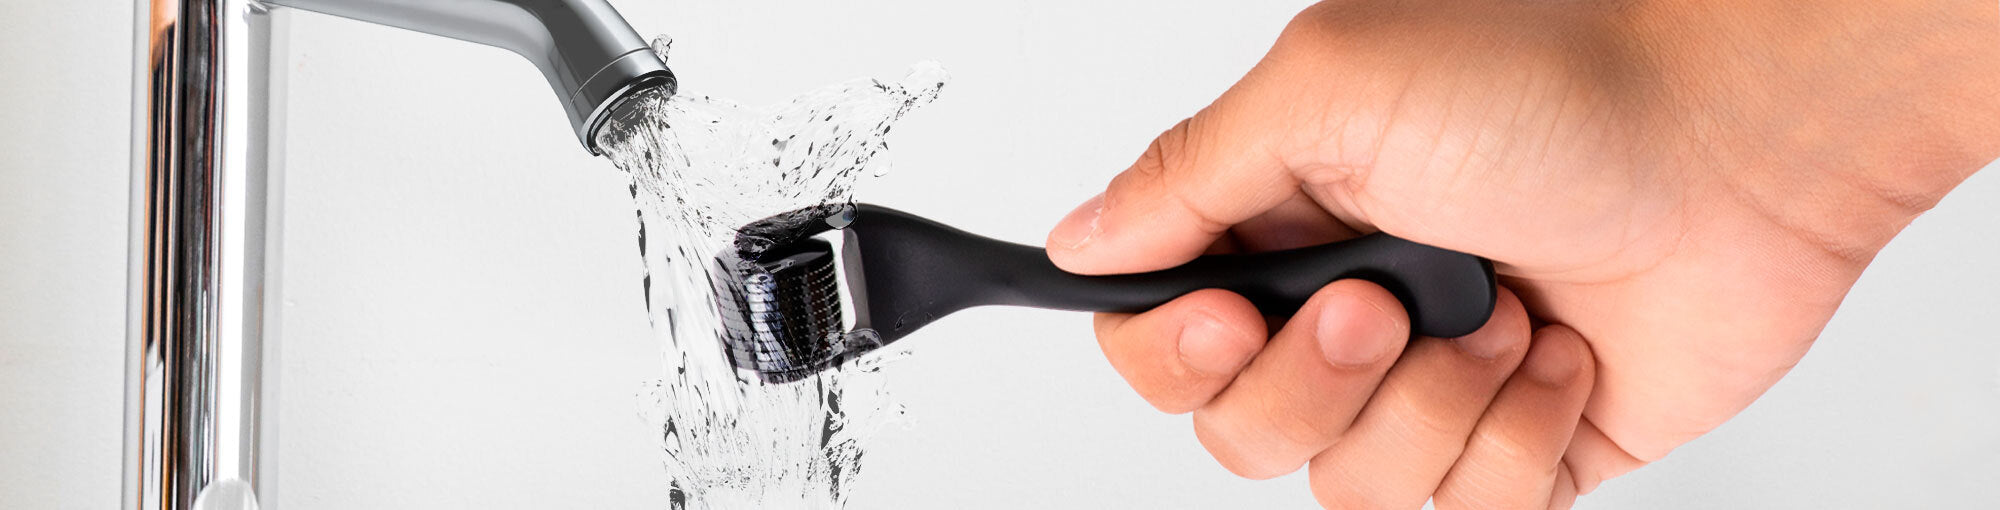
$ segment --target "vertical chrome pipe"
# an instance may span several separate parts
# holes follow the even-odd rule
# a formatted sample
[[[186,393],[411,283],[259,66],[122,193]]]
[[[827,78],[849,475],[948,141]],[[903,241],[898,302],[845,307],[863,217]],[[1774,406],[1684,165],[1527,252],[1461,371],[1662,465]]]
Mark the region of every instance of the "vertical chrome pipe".
[[[281,110],[270,101],[284,76],[270,73],[285,51],[272,45],[284,23],[257,0],[137,0],[133,148],[128,268],[126,425],[123,506],[136,509],[244,509],[270,505],[276,471],[274,421],[281,175],[271,133],[282,126]],[[672,94],[676,78],[605,0],[264,0],[270,4],[307,9],[501,47],[523,55],[545,73],[584,147],[595,152],[593,134],[615,103],[643,89]]]
[[[278,225],[269,147],[271,17],[252,0],[138,0],[134,111],[134,142],[128,270],[126,426],[123,507],[140,509],[255,508],[274,467],[262,452],[276,444],[267,434],[265,341],[274,326],[274,249]]]

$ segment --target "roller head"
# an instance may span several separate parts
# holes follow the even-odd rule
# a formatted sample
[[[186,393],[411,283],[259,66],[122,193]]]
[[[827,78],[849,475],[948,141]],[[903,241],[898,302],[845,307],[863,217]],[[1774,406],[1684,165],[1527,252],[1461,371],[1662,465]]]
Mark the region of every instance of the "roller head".
[[[769,218],[740,229],[734,246],[715,257],[716,267],[712,282],[724,329],[725,350],[734,366],[755,371],[766,383],[784,383],[805,379],[842,361],[849,355],[839,281],[832,244],[811,236],[843,226],[852,219],[852,207],[832,206],[799,210]]]

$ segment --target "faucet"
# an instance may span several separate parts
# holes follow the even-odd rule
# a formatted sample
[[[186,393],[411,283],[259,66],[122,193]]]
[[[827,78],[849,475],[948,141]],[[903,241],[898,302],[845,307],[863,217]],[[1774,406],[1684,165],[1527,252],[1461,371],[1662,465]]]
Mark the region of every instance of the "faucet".
[[[674,93],[676,77],[606,0],[136,0],[133,154],[129,219],[123,507],[138,509],[253,509],[270,506],[276,486],[275,423],[282,172],[279,168],[283,147],[270,143],[284,116],[271,100],[283,94],[283,78],[270,72],[285,50],[273,44],[288,26],[278,7],[304,10],[424,32],[507,49],[525,57],[545,74],[582,146],[596,155],[595,132],[619,101],[645,90]]]

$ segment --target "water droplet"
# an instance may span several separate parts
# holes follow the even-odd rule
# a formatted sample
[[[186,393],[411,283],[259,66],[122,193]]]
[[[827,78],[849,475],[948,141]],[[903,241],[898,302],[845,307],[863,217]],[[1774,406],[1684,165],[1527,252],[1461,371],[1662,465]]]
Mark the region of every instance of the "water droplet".
[[[703,95],[649,96],[626,102],[597,137],[607,156],[633,181],[630,189],[641,210],[642,250],[660,253],[645,256],[648,311],[667,356],[663,378],[641,393],[645,416],[660,427],[674,507],[691,510],[749,508],[839,509],[858,472],[867,437],[907,412],[889,396],[880,366],[896,356],[869,354],[797,384],[763,384],[754,377],[740,379],[720,340],[724,330],[715,294],[716,284],[714,255],[730,249],[759,254],[772,247],[769,239],[739,236],[738,228],[783,212],[821,205],[852,203],[857,180],[886,169],[885,138],[894,122],[913,109],[933,101],[945,80],[941,66],[924,62],[898,81],[856,80],[812,91],[783,104],[758,109]],[[838,340],[852,353],[880,347],[880,336],[863,329]],[[841,228],[854,219],[849,214],[800,218]],[[652,47],[665,60],[673,41],[661,36]],[[768,283],[769,274],[756,274],[745,279]],[[802,141],[804,150],[787,150]]]
[[[660,35],[652,40],[650,46],[653,51],[661,61],[665,62],[669,59],[673,43],[673,39],[669,36],[665,35]]]

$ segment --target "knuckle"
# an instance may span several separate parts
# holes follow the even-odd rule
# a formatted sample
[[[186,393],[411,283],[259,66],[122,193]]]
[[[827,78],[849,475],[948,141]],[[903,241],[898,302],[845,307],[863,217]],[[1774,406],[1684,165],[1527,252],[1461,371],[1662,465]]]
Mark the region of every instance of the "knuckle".
[[[1271,414],[1269,428],[1287,444],[1292,445],[1300,450],[1309,450],[1332,444],[1345,431],[1347,423],[1334,421],[1312,413],[1300,410],[1281,410]]]
[[[1481,497],[1486,494],[1476,489],[1448,487],[1440,489],[1432,498],[1434,508],[1441,510],[1474,509],[1497,509],[1524,508],[1527,506],[1517,503],[1511,503],[1488,497]]]
[[[1194,413],[1194,425],[1197,438],[1209,454],[1223,467],[1239,477],[1255,480],[1270,479],[1296,471],[1306,461],[1260,440],[1255,426],[1249,426],[1241,419],[1224,412],[1216,412],[1205,409]]]
[[[1504,434],[1475,434],[1467,445],[1466,450],[1479,452],[1480,456],[1487,459],[1504,459],[1510,463],[1522,465],[1535,465],[1546,464],[1553,466],[1557,459],[1553,453],[1530,443],[1520,438]],[[1481,471],[1494,471],[1489,463],[1474,463],[1468,468]]]
[[[1338,2],[1321,2],[1303,10],[1290,19],[1280,35],[1279,46],[1284,46],[1312,41],[1321,41],[1341,31],[1334,21],[1343,18],[1342,7]]]
[[[1283,59],[1324,60],[1330,51],[1357,50],[1374,33],[1399,23],[1407,23],[1407,17],[1402,11],[1408,7],[1379,2],[1325,1],[1304,9],[1292,18],[1281,32],[1271,55]]]
[[[1106,197],[1107,202],[1117,202],[1124,198],[1123,192],[1135,189],[1154,190],[1177,202],[1177,206],[1191,215],[1199,230],[1212,234],[1226,231],[1233,223],[1216,217],[1213,211],[1213,204],[1193,198],[1204,195],[1203,187],[1209,179],[1203,178],[1204,166],[1200,161],[1203,143],[1212,138],[1203,135],[1203,125],[1211,124],[1214,110],[1211,106],[1178,123],[1154,139],[1140,158],[1130,169],[1116,177]]]
[[[1463,451],[1464,442],[1440,440],[1453,437],[1464,438],[1466,418],[1432,409],[1405,399],[1400,399],[1389,414],[1390,430],[1407,438],[1407,443],[1414,449],[1434,450],[1426,453],[1442,456],[1446,455],[1455,456]]]
[[[1133,356],[1112,354],[1106,357],[1112,361],[1113,367],[1126,381],[1131,388],[1157,410],[1170,414],[1180,414],[1190,412],[1206,404],[1215,392],[1217,384],[1210,378],[1192,371],[1181,365],[1163,359],[1149,363],[1137,359]],[[1108,354],[1114,351],[1107,348]]]
[[[1144,384],[1131,381],[1133,386],[1155,409],[1168,414],[1182,414],[1194,411],[1207,403],[1212,395],[1212,382],[1205,377],[1178,366],[1170,366],[1161,368],[1160,373]]]
[[[1440,487],[1433,499],[1437,509],[1521,508],[1534,505],[1537,492],[1548,486],[1548,481],[1555,479],[1557,464],[1547,453],[1522,442],[1494,436],[1475,436],[1466,451],[1478,451],[1478,460],[1467,462],[1462,460],[1453,467],[1449,482]]]
[[[1167,414],[1179,414],[1187,412],[1198,406],[1189,404],[1186,400],[1164,392],[1139,390],[1140,396],[1158,411]]]
[[[1156,310],[1135,316],[1101,315],[1097,325],[1097,342],[1107,361],[1135,392],[1155,408],[1168,414],[1184,414],[1207,404],[1228,384],[1234,375],[1199,371],[1188,364],[1180,351],[1179,337],[1165,328],[1173,328],[1172,310]]]
[[[1200,408],[1201,402],[1197,400],[1175,395],[1156,395],[1145,397],[1149,404],[1161,413],[1173,415],[1185,414]]]
[[[1141,155],[1139,160],[1132,168],[1130,173],[1137,177],[1153,180],[1163,178],[1168,166],[1176,164],[1185,157],[1185,148],[1193,120],[1193,117],[1182,120],[1156,137]]]
[[[1315,460],[1308,474],[1308,483],[1312,494],[1321,507],[1329,510],[1348,509],[1385,509],[1398,507],[1387,501],[1379,500],[1379,491],[1360,490],[1353,486],[1354,478],[1331,463]]]
[[[1192,166],[1195,159],[1198,145],[1197,124],[1202,123],[1211,110],[1206,108],[1194,116],[1182,120],[1155,138],[1142,155],[1140,164],[1133,166],[1138,176],[1163,183],[1170,183],[1176,176],[1184,176]]]
[[[1536,508],[1546,501],[1553,487],[1547,482],[1555,477],[1554,468],[1538,474],[1542,481],[1538,483],[1533,479],[1523,479],[1485,471],[1482,476],[1463,476],[1459,473],[1452,474],[1455,480],[1440,488],[1432,497],[1433,504],[1438,510]]]

